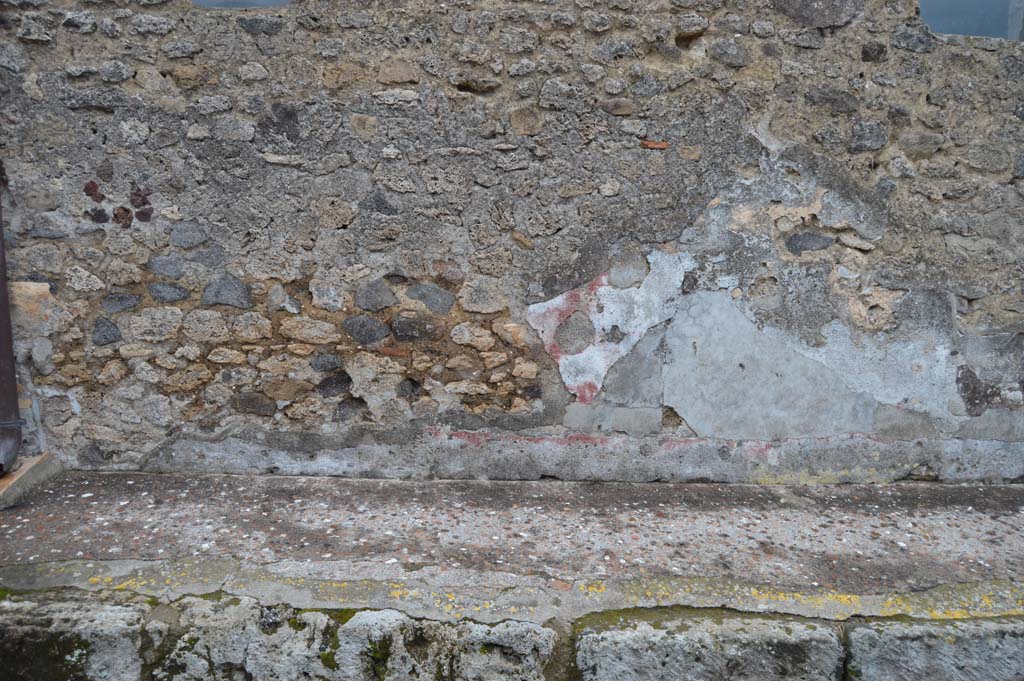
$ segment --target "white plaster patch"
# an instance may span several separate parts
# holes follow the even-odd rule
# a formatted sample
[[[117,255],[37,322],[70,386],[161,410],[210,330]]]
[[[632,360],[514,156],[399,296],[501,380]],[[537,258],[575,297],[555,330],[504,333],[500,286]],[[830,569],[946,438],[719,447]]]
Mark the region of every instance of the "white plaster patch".
[[[651,270],[639,287],[622,289],[608,285],[608,274],[603,274],[587,284],[562,294],[548,301],[531,305],[528,309],[527,320],[540,336],[546,351],[557,361],[562,379],[568,389],[583,403],[591,402],[600,389],[607,373],[613,364],[629,352],[650,328],[669,319],[674,315],[684,275],[697,267],[696,261],[687,253],[667,253],[657,250],[646,256]],[[594,339],[584,350],[573,354],[563,354],[556,339],[557,328],[577,310],[586,313],[594,326]]]

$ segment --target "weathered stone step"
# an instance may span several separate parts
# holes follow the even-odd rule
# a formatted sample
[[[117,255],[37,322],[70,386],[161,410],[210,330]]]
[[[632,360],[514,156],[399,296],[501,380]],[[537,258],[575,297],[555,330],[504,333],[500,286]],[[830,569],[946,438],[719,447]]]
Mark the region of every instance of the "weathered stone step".
[[[159,604],[134,595],[101,595],[38,594],[9,597],[0,603],[0,652],[6,661],[0,679],[105,681],[243,679],[283,681],[297,679],[391,680],[654,681],[663,679],[760,681],[947,680],[1018,681],[1024,673],[1024,620],[1013,618],[933,622],[855,619],[842,624],[787,616],[755,616],[726,611],[665,609],[596,613],[569,623],[507,621],[489,625],[467,620],[450,622],[416,619],[394,610],[297,609],[283,605],[261,605],[254,599],[220,593]]]
[[[0,640],[4,658],[21,662],[0,669],[0,678],[177,679],[624,679],[733,678],[1020,679],[1024,602],[1024,487],[927,485],[813,487],[526,482],[433,482],[69,472],[34,490],[17,506],[0,512]]]

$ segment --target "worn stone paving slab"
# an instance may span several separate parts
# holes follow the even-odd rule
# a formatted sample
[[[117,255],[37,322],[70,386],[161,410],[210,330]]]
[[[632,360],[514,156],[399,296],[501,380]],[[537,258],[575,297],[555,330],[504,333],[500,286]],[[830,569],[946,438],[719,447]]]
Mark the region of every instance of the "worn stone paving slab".
[[[36,490],[19,506],[0,513],[0,585],[13,590],[71,586],[97,590],[117,588],[169,597],[220,590],[303,607],[394,607],[418,616],[483,619],[571,617],[600,609],[677,604],[792,613],[841,619],[855,615],[909,614],[934,619],[1024,612],[1024,591],[1019,584],[1024,566],[1024,487],[912,484],[826,488],[495,482],[413,482],[299,478],[69,473]]]
[[[718,679],[773,681],[777,679],[808,681],[840,678],[845,655],[839,627],[794,619],[716,618],[691,616],[674,619],[670,617],[655,622],[619,623],[603,632],[586,629],[578,639],[576,649],[579,672],[584,681],[615,679],[622,681],[644,681],[656,679],[685,679],[699,681]]]
[[[998,619],[985,621],[922,623],[876,621],[853,627],[849,635],[848,671],[853,678],[907,681],[926,678],[935,681],[994,681],[998,679],[1019,679],[1024,677],[1024,622],[1016,619]]]

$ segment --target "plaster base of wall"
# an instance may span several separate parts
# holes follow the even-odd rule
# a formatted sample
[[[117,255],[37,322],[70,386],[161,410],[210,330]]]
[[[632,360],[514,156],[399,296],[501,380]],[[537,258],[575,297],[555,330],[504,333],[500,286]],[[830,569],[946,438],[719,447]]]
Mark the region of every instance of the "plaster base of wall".
[[[594,436],[558,430],[515,434],[481,431],[458,431],[435,429],[401,444],[374,443],[339,446],[316,436],[283,439],[269,432],[248,432],[213,441],[181,438],[158,449],[139,466],[144,470],[156,472],[185,472],[193,470],[215,473],[333,476],[357,478],[534,480],[545,479],[641,482],[680,482],[699,481],[790,484],[877,482],[918,479],[948,482],[978,481],[1003,482],[1024,479],[1024,442],[942,439],[887,440],[857,435],[766,442],[656,436],[638,439],[617,434]]]

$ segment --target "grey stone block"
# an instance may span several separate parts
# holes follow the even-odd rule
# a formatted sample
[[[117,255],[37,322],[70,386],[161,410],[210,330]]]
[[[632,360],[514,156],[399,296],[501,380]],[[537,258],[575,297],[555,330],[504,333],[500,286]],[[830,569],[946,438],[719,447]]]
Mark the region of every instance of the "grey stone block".
[[[6,659],[11,678],[72,678],[93,681],[138,681],[145,666],[154,677],[193,681],[215,678],[278,680],[311,678],[352,681],[403,680],[444,678],[544,681],[543,669],[554,648],[554,632],[535,624],[509,621],[491,626],[468,622],[450,623],[416,620],[396,611],[314,611],[262,605],[250,598],[222,600],[188,597],[168,605],[149,606],[109,604],[92,600],[43,603],[31,601],[0,601],[0,652]],[[143,661],[143,641],[155,643],[167,652],[154,661]]]
[[[684,679],[688,681],[771,681],[775,679],[802,681],[836,681],[842,677],[844,650],[837,630],[833,626],[790,618],[772,618],[740,617],[720,619],[681,616],[677,618],[629,623],[601,631],[584,629],[577,642],[577,662],[583,681],[649,681],[655,679]]]
[[[799,256],[806,252],[813,251],[820,251],[828,248],[836,241],[833,237],[826,235],[813,232],[798,232],[791,235],[785,239],[785,247],[792,253]]]
[[[210,244],[200,248],[196,248],[187,252],[185,259],[199,264],[212,269],[221,265],[225,259],[225,254],[223,248],[217,244]]]
[[[893,35],[892,44],[895,48],[909,51],[917,53],[927,53],[931,52],[935,49],[936,41],[927,26],[921,24],[914,26],[906,26],[896,30]]]
[[[178,285],[164,282],[155,282],[148,285],[148,289],[151,296],[156,300],[160,302],[175,302],[188,299],[191,296],[188,290]]]
[[[98,318],[93,329],[92,339],[94,344],[98,346],[108,345],[122,340],[122,335],[118,327],[112,321],[107,318]]]
[[[4,678],[19,679],[82,679],[86,681],[138,681],[142,672],[142,659],[140,653],[144,610],[138,606],[72,601],[50,603],[0,600],[0,655],[5,659]],[[153,635],[159,635],[160,627],[158,622]]]
[[[101,299],[101,307],[105,313],[112,314],[132,309],[139,303],[141,299],[138,295],[122,293],[113,293]]]
[[[348,374],[342,371],[330,375],[323,379],[316,387],[318,393],[325,397],[335,397],[350,392],[352,385],[352,381]]]
[[[379,321],[367,315],[358,315],[344,319],[341,324],[345,330],[354,340],[363,345],[369,345],[378,342],[388,336],[390,332],[387,326]]]
[[[849,634],[849,678],[867,681],[1018,681],[1024,677],[1024,619],[993,619],[943,623],[923,622],[878,622],[854,627]]]
[[[249,309],[253,307],[250,292],[248,286],[238,279],[228,274],[223,274],[221,277],[208,284],[202,296],[202,304],[206,306],[225,305],[243,309]]]
[[[855,121],[852,127],[851,133],[850,152],[856,153],[879,150],[885,147],[889,141],[887,125],[881,121],[864,119]]]
[[[778,10],[799,23],[812,28],[825,28],[843,26],[864,10],[864,0],[772,0],[772,5]]]
[[[310,364],[316,371],[327,372],[342,368],[343,365],[340,357],[335,354],[325,354],[321,353],[310,358]]]
[[[202,244],[208,240],[209,236],[204,228],[193,222],[182,222],[175,225],[171,232],[170,239],[171,245],[177,248],[190,249]]]
[[[261,393],[251,392],[232,396],[231,400],[231,404],[233,408],[242,413],[254,414],[262,416],[272,416],[276,411],[276,405],[274,400]]]
[[[376,312],[395,304],[397,300],[393,292],[383,279],[377,279],[367,284],[356,291],[355,296],[355,302],[357,306],[364,310]]]
[[[150,259],[147,265],[149,270],[159,275],[175,279],[180,278],[184,271],[184,266],[185,262],[181,255],[177,254],[171,254],[164,256],[156,256]]]
[[[404,311],[393,316],[390,321],[391,330],[397,340],[404,341],[437,340],[445,336],[445,326],[442,320],[416,312]]]
[[[431,283],[419,283],[410,287],[406,292],[409,298],[422,302],[430,311],[440,315],[444,315],[448,313],[455,301],[455,295]]]
[[[237,18],[238,25],[247,32],[253,35],[274,35],[284,28],[285,24],[284,20],[278,17],[262,15],[257,15],[253,16],[242,16]]]

